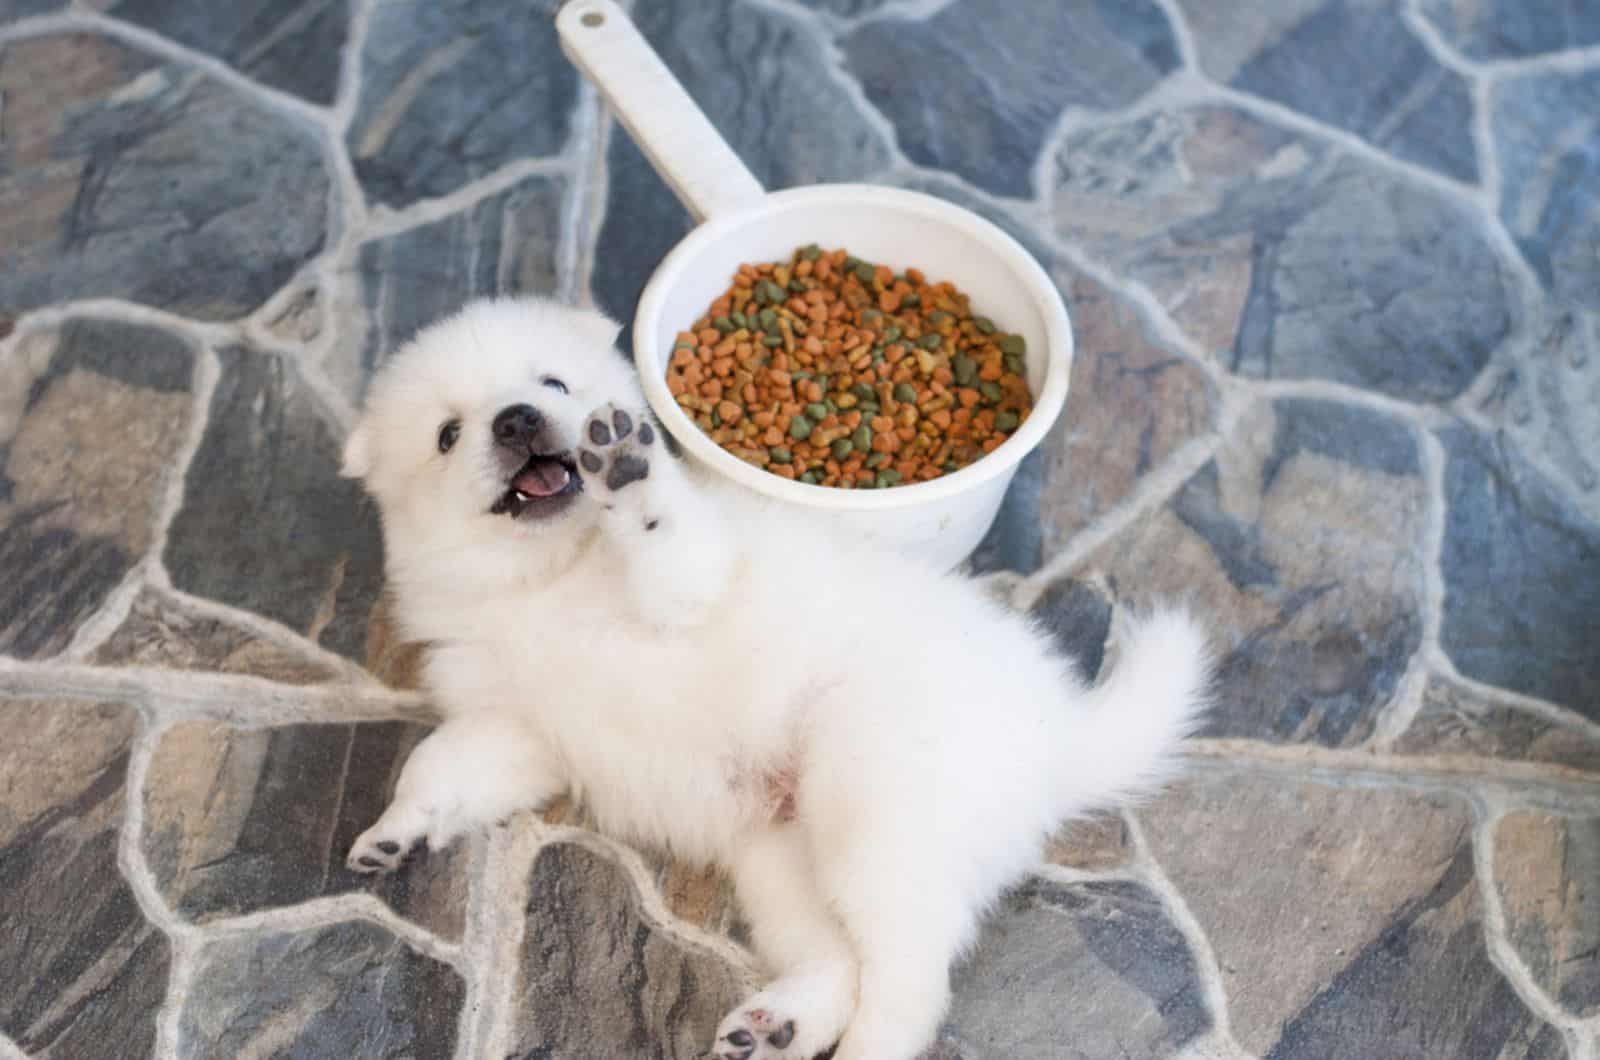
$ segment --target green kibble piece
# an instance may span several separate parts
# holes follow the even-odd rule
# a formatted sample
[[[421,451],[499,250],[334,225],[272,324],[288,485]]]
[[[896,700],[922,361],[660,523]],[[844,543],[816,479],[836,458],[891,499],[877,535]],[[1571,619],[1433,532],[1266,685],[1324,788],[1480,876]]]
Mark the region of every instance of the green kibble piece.
[[[809,380],[813,378],[813,373],[804,369],[795,369],[790,372],[792,379]]]
[[[815,470],[809,470],[801,474],[799,481],[809,484],[816,485],[820,480],[820,476]]]
[[[776,311],[769,307],[761,310],[757,318],[763,330],[771,331],[777,325],[778,317]]]
[[[952,318],[949,313],[942,310],[936,310],[929,314],[929,320],[935,327],[939,327],[950,321]]]
[[[915,308],[920,307],[921,303],[920,296],[913,292],[906,295],[902,298],[901,306],[905,308]]]
[[[892,326],[884,331],[882,338],[882,342],[886,344],[891,344],[897,341],[902,337],[903,333],[901,328]]]
[[[956,380],[962,386],[970,385],[976,376],[978,368],[976,361],[963,352],[952,359],[952,370]]]
[[[952,473],[959,470],[959,464],[953,460],[948,460],[942,467],[943,471],[947,473]]]
[[[795,277],[790,280],[787,286],[788,291],[793,294],[801,294],[810,288],[807,283],[802,277]]]
[[[876,479],[879,488],[896,485],[901,482],[902,476],[900,472],[892,468],[887,468],[878,472]]]
[[[855,449],[865,452],[870,449],[873,439],[872,429],[863,423],[854,430],[849,438]]]
[[[768,448],[768,454],[770,459],[773,463],[784,464],[789,464],[792,460],[792,454],[790,450],[784,447],[778,446]]]
[[[1007,410],[996,413],[994,420],[994,429],[998,431],[1010,431],[1018,427],[1019,417],[1015,412]]]
[[[862,316],[863,322],[868,324],[875,325],[881,322],[883,315],[881,311],[873,308],[869,308],[863,311]]]
[[[991,381],[984,381],[979,386],[980,393],[990,403],[998,402],[1002,396],[1002,391],[998,383]]]
[[[874,277],[874,270],[872,266],[864,262],[856,265],[853,271],[857,279],[864,285],[870,285]]]
[[[826,398],[822,403],[829,414],[836,414],[840,411],[838,406],[832,398]]]
[[[735,327],[741,329],[749,327],[749,321],[745,314],[741,312],[734,312],[730,318]]]
[[[850,392],[857,397],[859,401],[873,401],[876,397],[876,393],[870,385],[860,382],[851,385]]]
[[[710,413],[710,417],[713,428],[720,428],[722,425],[722,419],[718,410],[714,407]]]
[[[917,340],[917,345],[923,349],[931,351],[937,349],[943,341],[941,336],[936,333],[930,333]]]
[[[847,438],[836,439],[832,444],[831,449],[832,456],[837,460],[844,460],[855,451],[855,447],[851,439]]]
[[[814,426],[811,420],[802,415],[795,415],[791,420],[788,433],[794,440],[806,440],[811,434]]]
[[[681,339],[674,343],[673,349],[687,349],[692,350],[696,349],[696,344],[693,340]]]
[[[805,414],[814,421],[816,421],[826,418],[828,411],[827,407],[821,403],[811,403],[805,406]]]
[[[1010,355],[1005,355],[1003,361],[1005,370],[1010,373],[1020,375],[1023,373],[1024,363],[1020,356]]]
[[[863,416],[869,417],[878,414],[880,410],[879,404],[875,401],[864,401],[859,403],[856,410],[861,412]]]
[[[734,325],[731,319],[727,316],[718,316],[712,322],[713,327],[724,334],[726,334],[734,330]]]
[[[883,467],[890,459],[889,454],[878,452],[870,455],[865,463],[869,469],[877,469]]]
[[[996,330],[995,325],[986,317],[978,316],[973,318],[973,322],[979,332],[986,335],[991,334]]]
[[[775,347],[782,346],[784,341],[781,335],[768,334],[764,336],[762,340],[764,345],[768,347]]]
[[[916,389],[909,383],[903,382],[895,385],[892,392],[895,399],[901,402],[913,403],[917,401],[918,397]]]
[[[828,374],[823,373],[815,376],[815,380],[820,388],[826,393],[829,389],[831,379]]]
[[[800,249],[800,255],[804,260],[811,261],[817,260],[821,255],[821,249],[817,244],[813,243],[805,246]]]
[[[1007,334],[1000,340],[1000,347],[1003,354],[1022,356],[1026,351],[1026,343],[1024,337],[1018,334]]]

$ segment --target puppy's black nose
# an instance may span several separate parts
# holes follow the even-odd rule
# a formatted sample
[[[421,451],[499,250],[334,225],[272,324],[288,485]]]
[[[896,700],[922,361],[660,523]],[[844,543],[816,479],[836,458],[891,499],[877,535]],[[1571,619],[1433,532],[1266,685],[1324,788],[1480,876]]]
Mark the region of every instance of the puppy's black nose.
[[[517,404],[502,409],[495,417],[492,424],[492,433],[498,443],[510,446],[525,446],[531,441],[543,424],[542,414],[532,406],[525,404]]]

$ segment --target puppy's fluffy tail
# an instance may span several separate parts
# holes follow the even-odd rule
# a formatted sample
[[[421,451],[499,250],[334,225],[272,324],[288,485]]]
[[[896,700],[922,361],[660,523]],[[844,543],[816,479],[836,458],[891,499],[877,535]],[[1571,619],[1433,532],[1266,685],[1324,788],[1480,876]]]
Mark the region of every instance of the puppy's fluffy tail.
[[[1204,634],[1184,610],[1161,611],[1135,622],[1124,639],[1114,671],[1087,694],[1085,708],[1075,715],[1063,775],[1064,817],[1114,806],[1153,792],[1175,773],[1180,742],[1196,731],[1209,704],[1211,662]]]

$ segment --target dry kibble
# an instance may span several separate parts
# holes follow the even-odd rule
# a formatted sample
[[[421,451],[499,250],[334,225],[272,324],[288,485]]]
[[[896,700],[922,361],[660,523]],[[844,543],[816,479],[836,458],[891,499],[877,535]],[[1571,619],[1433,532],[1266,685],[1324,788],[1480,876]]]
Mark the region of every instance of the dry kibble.
[[[890,267],[812,245],[797,249],[788,261],[740,265],[727,289],[689,330],[678,333],[667,369],[667,385],[680,406],[718,445],[737,457],[782,477],[832,488],[881,489],[928,481],[964,467],[997,448],[1030,415],[1032,398],[1025,381],[1026,341],[971,312],[968,297],[948,282],[931,282],[916,268],[897,274]]]

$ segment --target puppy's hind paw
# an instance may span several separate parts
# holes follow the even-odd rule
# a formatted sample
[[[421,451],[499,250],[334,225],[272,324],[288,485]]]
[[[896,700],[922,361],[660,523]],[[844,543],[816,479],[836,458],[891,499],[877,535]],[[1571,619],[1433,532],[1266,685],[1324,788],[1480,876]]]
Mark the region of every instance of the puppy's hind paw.
[[[798,1041],[796,1023],[764,1008],[740,1008],[727,1017],[719,1028],[712,1055],[717,1060],[810,1060],[816,1050]]]
[[[657,432],[648,419],[608,404],[593,412],[584,425],[581,445],[578,454],[578,465],[587,487],[604,487],[600,492],[614,494],[648,477]]]
[[[419,836],[408,837],[388,834],[384,831],[381,822],[357,838],[350,851],[346,863],[349,870],[361,874],[385,873],[392,872],[403,862],[420,840]]]

